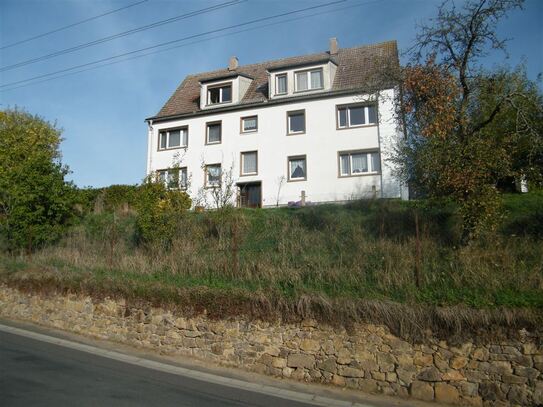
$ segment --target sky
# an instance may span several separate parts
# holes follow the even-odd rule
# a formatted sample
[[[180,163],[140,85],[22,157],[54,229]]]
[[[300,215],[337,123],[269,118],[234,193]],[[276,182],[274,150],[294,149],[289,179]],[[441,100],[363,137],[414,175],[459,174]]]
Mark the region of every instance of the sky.
[[[147,139],[147,126],[144,119],[157,113],[186,75],[226,67],[231,56],[237,56],[241,65],[328,50],[329,37],[338,37],[339,47],[350,47],[397,39],[400,52],[408,49],[415,37],[418,26],[434,16],[441,0],[351,0],[281,18],[288,21],[279,24],[280,18],[173,43],[174,49],[154,48],[145,52],[163,51],[111,64],[125,58],[140,56],[142,52],[103,62],[103,66],[91,65],[59,74],[8,86],[1,86],[159,44],[277,14],[328,3],[335,0],[247,0],[239,3],[55,57],[0,72],[0,109],[17,107],[42,117],[63,129],[62,160],[72,171],[68,178],[81,187],[139,183],[145,177]],[[0,49],[0,69],[156,22],[224,3],[229,0],[200,1],[162,0],[148,0],[134,6],[34,40],[7,47],[12,44],[107,12],[134,4],[143,0],[0,0]],[[523,10],[514,11],[498,25],[498,35],[508,39],[508,57],[501,53],[489,55],[484,62],[489,68],[505,65],[513,67],[525,61],[529,79],[536,80],[543,69],[543,0],[527,0]]]

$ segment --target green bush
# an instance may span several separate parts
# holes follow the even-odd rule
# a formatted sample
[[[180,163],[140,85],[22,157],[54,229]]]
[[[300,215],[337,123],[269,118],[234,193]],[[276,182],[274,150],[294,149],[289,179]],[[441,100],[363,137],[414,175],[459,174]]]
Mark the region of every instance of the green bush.
[[[190,208],[192,203],[190,198],[186,192],[182,191],[167,189],[162,183],[147,181],[139,187],[136,193],[136,222],[140,241],[147,244],[157,245],[163,247],[169,247],[174,237],[180,233],[182,217]]]

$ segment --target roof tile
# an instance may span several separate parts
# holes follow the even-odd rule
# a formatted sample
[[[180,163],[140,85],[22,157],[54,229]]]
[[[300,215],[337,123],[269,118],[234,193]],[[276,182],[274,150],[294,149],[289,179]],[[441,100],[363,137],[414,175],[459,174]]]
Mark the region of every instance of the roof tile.
[[[324,52],[301,56],[292,57],[237,67],[235,72],[255,78],[240,103],[241,104],[264,102],[268,99],[268,75],[267,70],[285,66],[292,66],[322,61],[324,59],[330,59],[338,65],[331,91],[336,91],[360,89],[371,89],[379,79],[383,77],[383,73],[391,68],[395,69],[399,67],[399,61],[396,41],[390,41],[377,44],[339,49],[338,54],[331,56],[328,52]],[[200,91],[200,81],[223,77],[233,73],[226,68],[218,70],[187,76],[159,112],[154,119],[193,113],[200,111],[199,103]],[[213,111],[220,111],[219,107]]]

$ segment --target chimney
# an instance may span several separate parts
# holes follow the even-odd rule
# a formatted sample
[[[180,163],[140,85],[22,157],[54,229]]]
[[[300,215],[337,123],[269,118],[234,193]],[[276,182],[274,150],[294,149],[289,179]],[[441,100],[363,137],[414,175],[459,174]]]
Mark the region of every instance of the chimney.
[[[237,69],[238,67],[238,58],[234,56],[232,56],[229,61],[228,69],[229,71],[233,71]]]
[[[330,55],[337,55],[339,47],[338,46],[337,38],[336,37],[332,37],[329,41],[329,51]]]

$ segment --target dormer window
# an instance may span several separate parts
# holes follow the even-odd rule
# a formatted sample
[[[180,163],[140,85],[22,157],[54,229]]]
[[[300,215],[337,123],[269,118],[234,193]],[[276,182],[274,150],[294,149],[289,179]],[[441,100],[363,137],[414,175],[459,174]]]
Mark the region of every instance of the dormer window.
[[[323,72],[322,67],[318,69],[295,72],[295,78],[296,90],[297,92],[315,90],[323,88]]]
[[[288,90],[287,83],[287,74],[281,74],[276,76],[276,94],[279,95],[286,94]]]
[[[230,83],[213,86],[209,86],[207,89],[207,105],[212,105],[222,103],[227,103],[232,101],[232,83]]]

